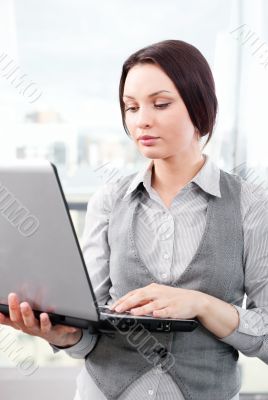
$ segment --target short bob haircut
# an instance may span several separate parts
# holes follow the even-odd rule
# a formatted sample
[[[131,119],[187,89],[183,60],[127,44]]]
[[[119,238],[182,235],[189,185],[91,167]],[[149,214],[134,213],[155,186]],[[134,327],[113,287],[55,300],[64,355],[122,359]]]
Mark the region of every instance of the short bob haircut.
[[[126,133],[130,136],[125,120],[125,109],[123,100],[123,96],[125,81],[128,73],[131,68],[138,64],[155,64],[161,67],[163,70],[173,82],[185,104],[194,127],[199,131],[199,138],[208,134],[208,138],[204,146],[205,147],[211,138],[213,129],[215,123],[218,106],[217,98],[215,92],[215,85],[212,73],[208,63],[199,50],[191,44],[178,40],[165,40],[153,44],[143,48],[130,55],[123,65],[119,86],[119,97],[123,126]]]

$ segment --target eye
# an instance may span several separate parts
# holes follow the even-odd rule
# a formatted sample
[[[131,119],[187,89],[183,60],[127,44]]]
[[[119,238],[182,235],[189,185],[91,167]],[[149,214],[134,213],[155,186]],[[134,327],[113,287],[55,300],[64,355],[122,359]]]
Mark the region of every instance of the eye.
[[[162,109],[168,107],[169,104],[172,104],[170,103],[163,103],[161,104],[155,104],[154,106],[159,109]],[[125,112],[128,111],[134,112],[136,111],[138,107],[128,107],[130,108],[126,108],[125,111]]]
[[[125,112],[129,111],[133,111],[131,112],[136,111],[134,110],[138,107],[134,108],[136,107],[130,107],[128,108],[127,109],[126,107]]]
[[[155,107],[158,108],[165,108],[170,104],[172,103],[164,103],[162,104],[156,104]]]

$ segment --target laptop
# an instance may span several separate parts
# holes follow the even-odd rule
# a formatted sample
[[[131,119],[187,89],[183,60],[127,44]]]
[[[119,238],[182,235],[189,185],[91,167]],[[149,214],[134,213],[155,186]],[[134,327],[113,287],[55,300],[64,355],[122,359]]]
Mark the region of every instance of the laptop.
[[[193,331],[199,324],[198,319],[189,319],[157,318],[150,315],[134,316],[128,312],[120,313],[110,309],[108,305],[98,305],[90,279],[90,265],[86,266],[55,165],[46,160],[17,160],[0,166],[0,312],[8,315],[7,297],[10,292],[16,293],[21,301],[28,301],[38,319],[41,312],[47,312],[53,324],[61,324],[83,328],[88,328],[90,332],[111,332],[119,329],[123,331],[138,324],[151,331],[159,332],[180,331]]]

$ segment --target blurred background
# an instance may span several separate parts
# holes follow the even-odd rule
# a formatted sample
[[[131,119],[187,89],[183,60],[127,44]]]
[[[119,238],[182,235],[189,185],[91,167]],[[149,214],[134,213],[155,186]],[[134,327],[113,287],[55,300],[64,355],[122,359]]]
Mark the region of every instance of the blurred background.
[[[118,86],[123,62],[133,51],[158,41],[168,39],[184,40],[196,46],[208,60],[214,74],[219,105],[219,111],[215,131],[211,141],[204,151],[222,168],[229,171],[234,170],[264,187],[268,184],[268,159],[267,154],[268,130],[265,118],[268,102],[268,24],[268,2],[264,0],[166,0],[135,0],[48,0],[44,2],[33,0],[0,0],[0,159],[47,158],[57,166],[79,239],[83,231],[86,205],[88,200],[98,186],[118,175],[137,171],[148,161],[143,159],[123,130],[118,99]],[[75,391],[75,380],[83,361],[70,358],[62,352],[54,355],[50,347],[42,340],[2,328],[0,332],[0,382],[1,400],[25,399],[38,389],[38,399],[44,399],[53,394],[53,398],[72,399]],[[239,364],[241,369],[243,398],[268,399],[268,366],[256,358],[247,358],[240,353]],[[24,367],[12,360],[8,339],[23,356]],[[26,364],[31,366],[26,374]]]

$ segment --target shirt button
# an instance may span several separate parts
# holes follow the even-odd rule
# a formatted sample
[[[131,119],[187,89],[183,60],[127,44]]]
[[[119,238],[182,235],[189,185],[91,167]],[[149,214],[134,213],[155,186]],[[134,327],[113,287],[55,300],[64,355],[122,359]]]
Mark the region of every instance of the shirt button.
[[[162,368],[161,363],[160,365],[156,365],[154,369],[153,370],[154,374],[158,375],[162,373]]]
[[[248,323],[244,323],[245,328],[248,328],[249,327]]]
[[[153,395],[154,392],[153,389],[149,389],[148,392],[149,395]]]
[[[161,275],[163,279],[166,279],[167,278],[167,274],[165,273],[164,273]]]
[[[163,257],[165,258],[163,259],[169,259],[169,255],[170,254],[164,253]]]
[[[170,236],[168,235],[162,235],[162,240],[169,239]]]

